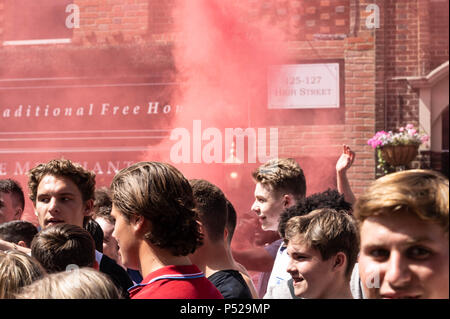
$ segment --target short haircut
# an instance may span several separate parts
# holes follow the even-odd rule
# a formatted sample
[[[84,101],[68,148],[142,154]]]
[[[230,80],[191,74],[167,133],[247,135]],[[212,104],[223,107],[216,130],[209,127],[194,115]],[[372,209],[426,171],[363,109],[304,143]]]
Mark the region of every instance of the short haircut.
[[[301,235],[301,240],[307,245],[319,251],[323,260],[327,260],[339,252],[343,252],[346,256],[348,261],[345,274],[349,279],[357,259],[359,251],[359,233],[355,222],[352,216],[346,213],[327,208],[312,211],[308,215],[292,217],[287,223],[284,239],[286,244],[297,237],[295,236]]]
[[[338,211],[345,211],[349,213],[353,206],[344,199],[344,195],[333,189],[328,189],[325,191],[320,193],[316,193],[309,196],[305,198],[299,200],[295,205],[285,209],[281,214],[279,220],[278,231],[283,238],[287,221],[291,218],[295,216],[300,216],[305,215],[309,213],[314,210],[321,208],[330,208],[334,209]]]
[[[218,187],[207,181],[202,179],[192,179],[190,182],[192,188],[197,210],[203,226],[211,241],[216,242],[224,240],[224,233],[227,221],[227,201],[224,194]]]
[[[46,273],[44,269],[36,259],[22,252],[15,250],[10,250],[6,251],[0,251],[0,299],[10,299],[14,298],[14,294],[19,291],[20,288],[30,284],[34,281],[43,277]]]
[[[84,226],[84,230],[85,229],[89,232],[92,237],[94,241],[96,251],[103,252],[103,244],[104,234],[103,230],[99,224],[98,223],[98,222],[91,218],[89,218]]]
[[[25,243],[27,247],[30,247],[32,241],[34,237],[38,232],[37,227],[31,223],[27,221],[18,220],[14,220],[0,224],[0,239],[17,244],[21,241]]]
[[[150,222],[150,230],[145,234],[145,238],[151,245],[170,251],[173,256],[185,256],[194,252],[202,243],[202,235],[200,231],[199,218],[195,208],[195,202],[190,184],[179,170],[167,163],[153,162],[140,162],[122,170],[114,177],[111,186],[113,194],[113,206],[129,221],[132,216],[141,216]]]
[[[228,235],[227,240],[230,245],[233,238],[237,223],[237,214],[235,209],[231,202],[227,199],[227,217],[226,228],[228,232]]]
[[[374,181],[365,193],[359,197],[355,205],[355,217],[360,224],[368,217],[379,215],[389,215],[401,211],[407,211],[415,215],[422,220],[435,222],[441,226],[444,232],[448,234],[449,228],[449,180],[438,172],[430,170],[418,169],[414,169],[388,174]]]
[[[12,198],[14,202],[13,204],[19,206],[23,211],[25,204],[24,193],[19,183],[16,181],[12,179],[0,179],[0,192],[12,194]]]
[[[299,165],[294,159],[288,158],[283,158],[279,159],[274,159],[270,160],[256,169],[252,174],[255,181],[265,186],[274,191],[277,195],[281,195],[284,193],[288,193],[293,195],[295,199],[299,199],[305,197],[306,193],[306,180],[303,171]]]
[[[113,224],[115,223],[115,218],[111,215],[112,205],[112,194],[110,188],[102,187],[95,190],[95,197],[93,209],[93,218],[95,219],[100,217]]]
[[[18,299],[123,299],[121,293],[115,285],[107,275],[91,268],[84,267],[79,269],[51,274],[21,289],[15,296]]]
[[[40,182],[45,176],[49,175],[57,177],[64,177],[70,179],[78,188],[82,195],[82,200],[85,202],[94,198],[95,184],[95,173],[87,170],[79,164],[65,159],[55,159],[43,164],[39,164],[28,172],[29,179],[28,184],[30,192],[29,198],[34,203],[36,203],[37,190]]]
[[[78,226],[67,224],[56,224],[44,229],[36,235],[31,244],[31,254],[38,260],[48,273],[52,273],[66,270],[68,265],[75,265],[79,267],[93,267],[95,263],[95,255],[94,240],[88,231]]]

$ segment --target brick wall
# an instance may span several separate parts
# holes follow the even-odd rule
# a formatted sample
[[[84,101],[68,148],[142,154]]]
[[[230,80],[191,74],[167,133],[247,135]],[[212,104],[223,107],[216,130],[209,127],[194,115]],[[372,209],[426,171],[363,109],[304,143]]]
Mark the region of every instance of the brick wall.
[[[360,194],[375,177],[374,151],[367,145],[367,140],[380,129],[392,130],[407,123],[418,124],[418,92],[411,90],[405,81],[396,77],[424,75],[448,59],[448,1],[438,0],[368,0],[355,1],[347,0],[281,0],[277,1],[253,0],[248,17],[264,16],[285,30],[288,35],[290,54],[293,59],[344,59],[345,79],[345,122],[341,125],[312,125],[280,126],[280,156],[300,157],[327,151],[327,155],[339,154],[343,143],[349,144],[357,154],[357,159],[349,174],[351,184],[356,194]],[[73,0],[80,8],[81,26],[73,32],[72,45],[84,47],[97,46],[108,46],[168,44],[168,49],[176,39],[172,10],[178,0]],[[380,9],[380,29],[367,29],[365,23],[368,13],[366,9],[369,4],[376,4]],[[2,41],[4,18],[4,0],[0,0],[0,41]]]
[[[430,58],[431,62],[430,64],[432,70],[437,67],[441,64],[449,59],[449,0],[431,0],[430,3],[430,31],[432,38],[430,48]]]
[[[80,29],[75,29],[73,43],[88,45],[100,43],[114,44],[126,42],[140,42],[143,35],[147,32],[149,20],[149,0],[143,0],[75,0],[74,3],[78,5],[80,9]]]
[[[376,33],[376,59],[377,79],[376,102],[376,130],[394,130],[410,122],[418,128],[419,120],[419,92],[410,88],[405,78],[411,76],[424,76],[448,59],[448,1],[434,0],[400,0],[396,1],[378,1],[381,11],[381,26]],[[413,166],[430,167],[430,157],[424,153]],[[434,169],[439,169],[439,167],[431,165]]]

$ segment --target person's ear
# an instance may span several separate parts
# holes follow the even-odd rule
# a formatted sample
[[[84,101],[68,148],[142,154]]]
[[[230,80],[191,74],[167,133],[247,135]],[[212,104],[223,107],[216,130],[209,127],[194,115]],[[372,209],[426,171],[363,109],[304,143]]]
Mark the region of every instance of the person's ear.
[[[94,200],[92,199],[90,199],[85,202],[84,215],[85,216],[91,216],[93,214]]]
[[[18,221],[21,217],[23,213],[23,209],[19,207],[17,207],[16,209],[15,216],[17,220],[18,218]]]
[[[22,241],[20,241],[16,244],[22,247],[29,248],[25,242],[21,240]]]
[[[150,228],[150,222],[142,216],[138,215],[133,215],[135,216],[132,216],[130,221],[136,234],[140,234],[144,236],[145,236],[145,234],[149,232]]]
[[[292,195],[290,194],[284,194],[283,197],[283,207],[286,208],[291,207],[294,203],[294,199]]]
[[[227,228],[225,228],[224,231],[224,241],[226,242],[228,239],[228,235],[229,233]]]
[[[347,258],[344,252],[338,252],[333,258],[333,270],[336,271],[340,271],[344,270],[345,272],[345,268],[347,263]]]

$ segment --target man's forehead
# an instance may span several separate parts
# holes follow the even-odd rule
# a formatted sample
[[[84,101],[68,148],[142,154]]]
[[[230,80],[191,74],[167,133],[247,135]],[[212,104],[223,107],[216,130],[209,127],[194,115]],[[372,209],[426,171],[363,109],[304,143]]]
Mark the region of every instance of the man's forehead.
[[[272,186],[269,184],[264,184],[260,182],[258,182],[255,187],[255,195],[258,195],[266,197],[276,197],[277,194],[276,193]]]
[[[52,188],[54,190],[59,191],[72,192],[76,191],[80,192],[78,187],[70,178],[62,176],[49,175],[45,175],[40,181],[38,186],[38,190],[43,190],[48,188]]]
[[[290,252],[311,252],[311,250],[315,248],[310,245],[305,239],[304,234],[299,233],[291,237],[287,245],[287,247]]]

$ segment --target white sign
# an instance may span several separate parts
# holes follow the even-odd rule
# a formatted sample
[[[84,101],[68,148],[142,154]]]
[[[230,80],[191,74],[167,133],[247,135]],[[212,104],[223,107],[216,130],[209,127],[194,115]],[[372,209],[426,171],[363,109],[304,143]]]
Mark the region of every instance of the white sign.
[[[282,65],[275,65],[270,67],[268,73],[268,109],[289,109],[324,108],[339,108],[340,102],[339,63],[327,63],[325,64],[304,64]]]

